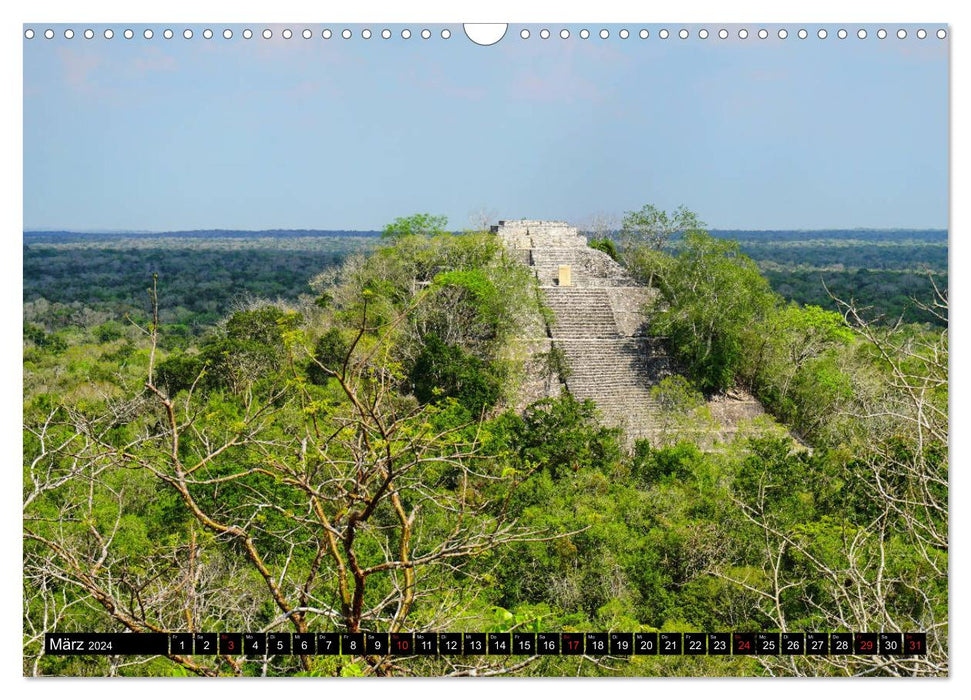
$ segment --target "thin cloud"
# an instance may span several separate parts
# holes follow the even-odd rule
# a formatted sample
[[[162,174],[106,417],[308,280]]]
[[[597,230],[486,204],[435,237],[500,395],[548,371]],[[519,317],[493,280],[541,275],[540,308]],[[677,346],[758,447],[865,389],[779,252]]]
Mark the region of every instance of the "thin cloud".
[[[175,71],[178,67],[178,63],[172,54],[164,52],[160,49],[156,47],[148,47],[132,62],[132,66],[137,74],[142,74],[159,71]]]
[[[64,83],[70,90],[81,93],[90,93],[95,91],[97,86],[91,77],[103,62],[99,55],[87,50],[77,50],[63,47],[58,49],[58,55],[60,59]]]
[[[603,102],[608,94],[599,84],[582,76],[567,64],[557,64],[544,71],[533,69],[522,71],[515,76],[510,84],[511,98],[518,100],[545,102],[560,102],[571,103],[579,101],[590,102]]]
[[[406,74],[408,80],[416,87],[423,90],[430,90],[442,95],[452,98],[473,101],[479,101],[486,97],[487,91],[481,87],[470,82],[462,83],[447,75],[439,62],[423,61],[419,65],[409,70]]]

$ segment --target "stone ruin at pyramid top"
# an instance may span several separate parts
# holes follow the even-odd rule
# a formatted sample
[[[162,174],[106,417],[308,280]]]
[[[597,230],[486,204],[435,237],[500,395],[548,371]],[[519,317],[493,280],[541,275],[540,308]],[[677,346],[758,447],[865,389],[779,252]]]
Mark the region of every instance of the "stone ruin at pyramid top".
[[[566,286],[575,287],[616,287],[633,288],[638,286],[623,266],[601,251],[588,247],[587,237],[579,233],[578,229],[565,222],[523,219],[519,220],[502,220],[492,228],[511,255],[524,264],[532,268],[542,287]],[[560,279],[565,272],[570,277]]]
[[[497,225],[491,228],[492,232],[497,233],[509,249],[525,249],[543,247],[583,248],[587,246],[587,238],[579,233],[578,229],[566,222],[560,221],[522,219],[520,220],[500,220]]]

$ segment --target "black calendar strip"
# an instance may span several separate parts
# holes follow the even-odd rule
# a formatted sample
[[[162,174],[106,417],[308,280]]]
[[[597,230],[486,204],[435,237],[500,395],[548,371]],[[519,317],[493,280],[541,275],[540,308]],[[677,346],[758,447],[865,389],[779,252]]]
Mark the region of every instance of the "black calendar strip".
[[[590,656],[683,655],[733,656],[786,655],[857,655],[918,656],[926,654],[926,633],[766,632],[704,633],[700,632],[516,632],[486,633],[436,632],[392,633],[371,632],[355,633],[326,632],[310,633],[46,633],[45,654],[52,655],[224,655],[259,657],[267,655],[310,655],[473,656],[586,655]]]

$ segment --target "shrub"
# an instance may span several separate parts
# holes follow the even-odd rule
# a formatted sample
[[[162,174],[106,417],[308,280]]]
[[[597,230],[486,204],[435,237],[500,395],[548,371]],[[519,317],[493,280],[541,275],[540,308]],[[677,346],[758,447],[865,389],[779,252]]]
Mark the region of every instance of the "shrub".
[[[320,365],[327,369],[338,372],[343,365],[349,349],[349,345],[338,328],[331,328],[317,341],[314,352],[314,358],[317,362],[310,362],[308,369],[308,378],[315,384],[322,385],[326,383],[329,375]]]
[[[604,238],[594,239],[588,242],[590,248],[603,252],[610,256],[613,260],[618,261],[619,259],[619,254],[614,241],[609,238],[605,237]]]
[[[190,388],[199,376],[203,369],[203,360],[197,356],[179,354],[168,358],[157,365],[155,375],[155,383],[159,386],[165,388],[171,397],[179,392]]]
[[[588,399],[580,403],[571,394],[563,394],[559,398],[541,400],[530,405],[524,413],[521,431],[518,439],[521,456],[525,459],[545,466],[554,477],[563,476],[567,470],[577,472],[585,468],[594,468],[607,472],[620,458],[620,429],[602,427],[598,421],[594,403]]]
[[[426,337],[422,350],[416,359],[409,375],[414,395],[423,403],[430,403],[448,397],[454,398],[475,414],[496,404],[501,392],[501,379],[494,367],[454,345],[445,344],[437,335],[432,334]]]

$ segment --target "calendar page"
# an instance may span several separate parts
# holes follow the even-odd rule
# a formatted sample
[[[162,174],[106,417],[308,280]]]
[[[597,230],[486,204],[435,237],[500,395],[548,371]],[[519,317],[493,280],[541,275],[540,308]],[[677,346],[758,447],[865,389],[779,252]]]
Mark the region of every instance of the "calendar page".
[[[22,673],[30,677],[943,677],[949,675],[948,306],[950,26],[945,23],[533,22],[529,23],[329,22],[322,6],[304,22],[27,22],[22,25],[23,155]]]

